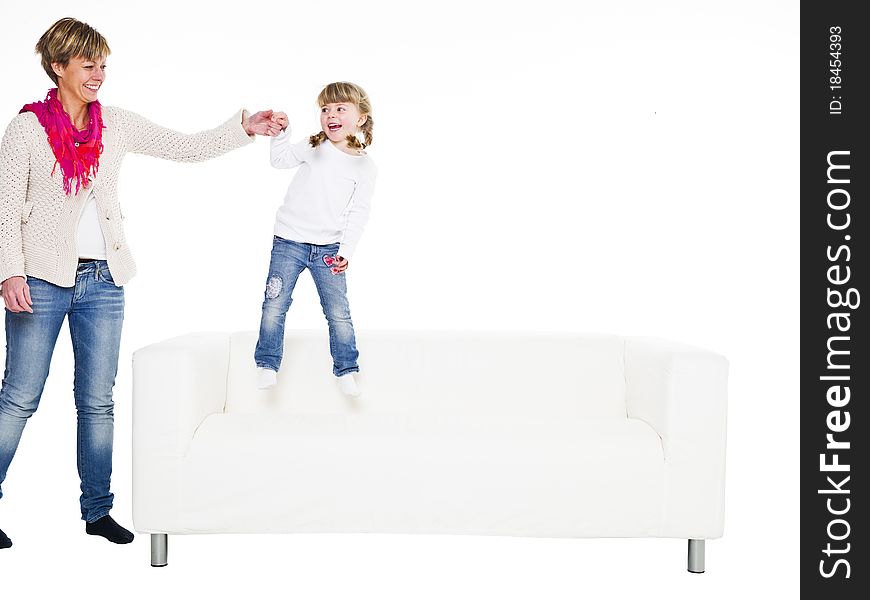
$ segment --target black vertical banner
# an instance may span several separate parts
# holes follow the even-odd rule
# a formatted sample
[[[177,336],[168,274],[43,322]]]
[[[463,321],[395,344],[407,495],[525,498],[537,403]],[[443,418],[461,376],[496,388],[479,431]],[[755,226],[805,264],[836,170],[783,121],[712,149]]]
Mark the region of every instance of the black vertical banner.
[[[864,126],[870,107],[867,91],[870,68],[867,51],[870,22],[858,19],[857,10],[863,3],[817,2],[802,3],[800,40],[801,212],[801,401],[801,524],[801,592],[807,598],[865,599],[870,593],[870,564],[867,549],[870,539],[866,529],[870,483],[867,465],[867,448],[870,438],[868,403],[870,399],[870,365],[867,361],[867,348],[870,341],[865,293],[870,267],[867,250],[870,236],[868,127]]]

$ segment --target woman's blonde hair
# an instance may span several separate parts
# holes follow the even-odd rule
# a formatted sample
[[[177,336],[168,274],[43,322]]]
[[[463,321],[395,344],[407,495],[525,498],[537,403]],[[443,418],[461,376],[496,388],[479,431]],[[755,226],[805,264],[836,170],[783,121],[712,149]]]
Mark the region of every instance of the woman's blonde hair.
[[[36,53],[40,54],[42,67],[55,84],[58,85],[58,78],[52,67],[52,63],[58,63],[66,67],[72,58],[81,57],[87,60],[94,60],[107,57],[110,53],[110,49],[105,38],[93,28],[87,24],[72,18],[63,18],[54,23],[40,38],[35,47]]]
[[[371,114],[372,110],[369,98],[365,91],[358,85],[348,82],[334,82],[325,86],[318,96],[317,101],[319,108],[331,103],[351,103],[355,105],[361,114],[366,116],[366,120],[360,128],[364,135],[365,141],[361,143],[355,135],[348,135],[346,139],[350,148],[362,149],[372,144],[373,119]],[[326,134],[322,131],[309,137],[309,141],[312,147],[316,147],[327,138]]]

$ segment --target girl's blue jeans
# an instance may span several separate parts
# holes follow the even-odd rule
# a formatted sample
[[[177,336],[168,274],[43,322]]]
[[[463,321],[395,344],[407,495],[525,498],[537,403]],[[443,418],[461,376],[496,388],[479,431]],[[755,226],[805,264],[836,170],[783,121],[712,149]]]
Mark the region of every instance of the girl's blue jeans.
[[[325,257],[336,257],[340,244],[320,245],[292,241],[274,236],[258,340],[254,357],[257,366],[277,371],[282,363],[285,322],[286,314],[292,302],[292,293],[300,274],[306,269],[311,272],[328,325],[334,376],[360,371],[357,362],[358,354],[348,301],[345,273],[333,274],[330,266],[324,261]]]
[[[33,313],[5,311],[6,353],[5,371],[0,392],[0,485],[2,485],[28,419],[37,409],[49,370],[52,354],[64,319],[68,318],[74,356],[74,398],[77,411],[77,463],[81,484],[80,508],[83,519],[90,523],[108,514],[113,502],[110,484],[112,467],[114,406],[112,392],[117,371],[121,332],[124,313],[124,290],[115,285],[105,260],[79,263],[75,287],[61,287],[33,277],[27,278]]]

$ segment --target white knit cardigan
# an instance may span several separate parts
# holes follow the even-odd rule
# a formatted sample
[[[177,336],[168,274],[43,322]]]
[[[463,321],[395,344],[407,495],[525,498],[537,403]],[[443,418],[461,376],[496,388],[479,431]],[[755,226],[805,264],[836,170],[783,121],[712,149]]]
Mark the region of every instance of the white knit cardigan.
[[[189,135],[158,126],[135,113],[114,107],[102,106],[102,114],[105,128],[102,135],[103,148],[96,177],[77,194],[67,196],[63,189],[63,177],[44,130],[34,113],[21,113],[11,121],[0,144],[0,283],[13,276],[32,276],[63,287],[74,286],[78,263],[77,228],[89,191],[93,192],[105,241],[108,265],[116,285],[124,285],[136,274],[136,266],[125,239],[117,190],[118,176],[123,157],[129,151],[182,162],[200,162],[223,154],[253,141],[241,126],[244,110],[217,128]]]

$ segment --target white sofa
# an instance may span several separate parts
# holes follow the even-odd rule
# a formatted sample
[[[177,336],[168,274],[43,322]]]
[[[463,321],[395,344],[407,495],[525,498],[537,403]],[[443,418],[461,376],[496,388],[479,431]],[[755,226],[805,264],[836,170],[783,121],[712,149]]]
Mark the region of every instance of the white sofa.
[[[190,334],[142,348],[133,354],[134,446],[134,523],[137,531],[152,534],[152,566],[167,564],[168,534],[296,532],[377,532],[565,537],[660,537],[689,539],[689,571],[704,571],[704,540],[723,535],[727,360],[716,353],[659,339],[571,334],[412,332],[363,332],[359,334],[362,397],[350,400],[341,394],[332,375],[327,334],[323,332],[289,332],[276,388],[257,390],[253,354],[256,332]]]

